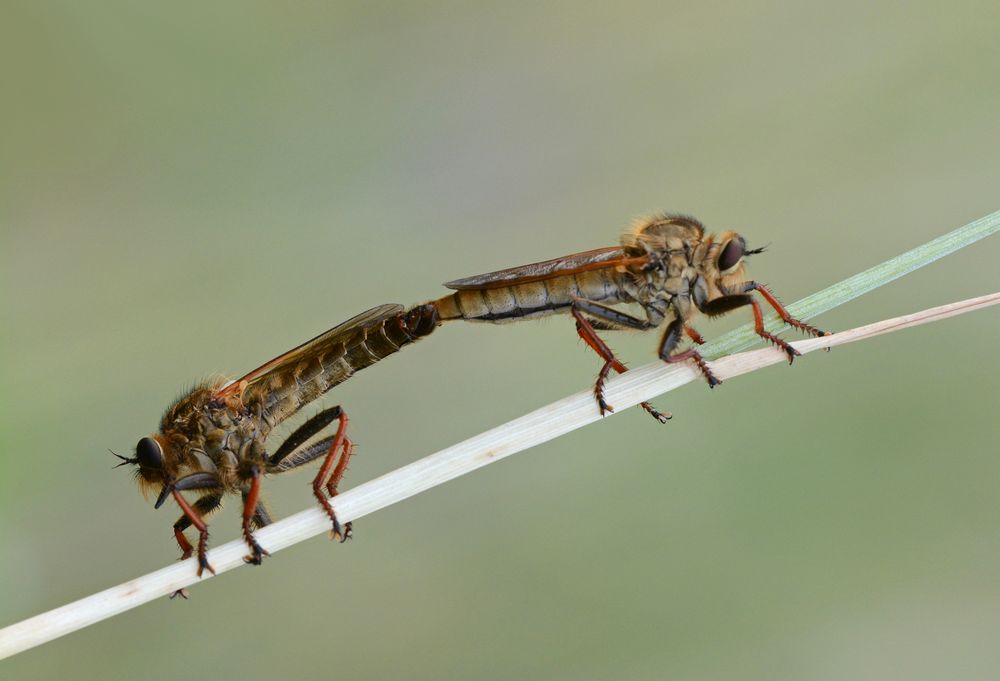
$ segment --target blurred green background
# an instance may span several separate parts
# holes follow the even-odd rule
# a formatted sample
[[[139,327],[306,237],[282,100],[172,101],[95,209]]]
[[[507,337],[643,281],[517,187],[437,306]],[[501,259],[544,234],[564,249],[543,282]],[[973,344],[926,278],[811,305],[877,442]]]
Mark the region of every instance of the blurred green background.
[[[1000,89],[996,2],[555,3],[260,3],[6,2],[0,12],[0,70],[3,86],[0,204],[3,358],[0,420],[0,625],[8,624],[168,564],[178,556],[170,530],[177,508],[152,509],[106,450],[126,452],[156,427],[162,409],[192,382],[213,372],[240,373],[374,304],[435,298],[449,279],[614,243],[632,217],[659,210],[690,212],[714,229],[738,228],[753,245],[773,244],[751,269],[789,302],[1000,208]],[[157,601],[1,663],[2,679],[348,678],[353,679],[994,679],[1000,660],[1000,524],[997,407],[1000,315],[991,310],[817,355],[726,383],[716,391],[695,384],[655,401],[676,416],[662,428],[634,409],[364,519],[344,547],[319,538],[192,589],[192,601]],[[339,387],[326,402],[347,405],[358,447],[347,488],[590,385],[599,365],[564,318],[504,327],[455,325]],[[993,237],[816,320],[822,328],[840,329],[997,290],[1000,241]],[[278,517],[309,507],[309,473],[269,479],[265,491]],[[654,359],[653,334],[608,337],[634,366]],[[239,536],[235,503],[212,524],[216,545]],[[712,337],[749,317],[736,314],[698,327]]]

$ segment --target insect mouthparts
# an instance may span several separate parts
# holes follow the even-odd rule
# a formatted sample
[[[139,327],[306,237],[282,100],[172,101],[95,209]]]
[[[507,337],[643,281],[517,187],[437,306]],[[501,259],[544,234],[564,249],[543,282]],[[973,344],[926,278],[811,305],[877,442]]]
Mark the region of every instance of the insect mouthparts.
[[[108,451],[113,455],[122,461],[112,468],[116,468],[131,464],[135,464],[139,462],[137,458],[130,458],[119,455],[113,451],[109,449]]]

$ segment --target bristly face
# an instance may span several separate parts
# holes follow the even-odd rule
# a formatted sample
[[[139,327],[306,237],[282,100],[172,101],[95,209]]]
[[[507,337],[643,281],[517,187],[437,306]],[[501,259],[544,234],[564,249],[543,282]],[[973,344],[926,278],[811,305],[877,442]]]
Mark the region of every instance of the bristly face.
[[[162,445],[155,437],[143,437],[136,445],[134,457],[125,457],[115,454],[122,462],[119,466],[130,464],[135,464],[134,475],[145,497],[151,490],[162,490],[168,489],[165,484],[169,476],[166,471],[166,462]],[[157,506],[162,505],[162,500],[158,499]]]
[[[212,381],[197,386],[177,400],[168,408],[161,421],[159,433],[141,438],[136,445],[134,457],[116,456],[123,461],[118,465],[135,464],[134,475],[142,493],[148,498],[151,493],[159,495],[155,507],[162,505],[171,483],[191,468],[184,453],[186,446],[199,436],[201,428],[200,414],[220,381]]]

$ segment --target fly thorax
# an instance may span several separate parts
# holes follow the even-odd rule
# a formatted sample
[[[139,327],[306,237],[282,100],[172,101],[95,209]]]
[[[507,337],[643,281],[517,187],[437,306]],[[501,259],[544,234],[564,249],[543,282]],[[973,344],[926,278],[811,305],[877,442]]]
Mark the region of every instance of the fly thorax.
[[[264,421],[251,409],[236,410],[227,407],[217,409],[207,408],[203,411],[201,421],[204,435],[203,446],[205,453],[211,458],[222,473],[236,469],[240,461],[250,459],[259,460],[264,457],[264,441],[270,429]]]

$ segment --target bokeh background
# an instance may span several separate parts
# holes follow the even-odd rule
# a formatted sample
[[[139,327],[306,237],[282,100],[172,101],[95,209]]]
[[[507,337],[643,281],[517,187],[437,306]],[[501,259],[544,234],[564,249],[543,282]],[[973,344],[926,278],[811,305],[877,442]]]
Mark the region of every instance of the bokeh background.
[[[789,302],[1000,208],[1000,89],[996,2],[847,3],[257,3],[9,2],[0,10],[2,371],[0,422],[0,625],[14,622],[175,561],[171,527],[177,508],[151,509],[106,450],[125,452],[156,426],[162,409],[192,382],[215,372],[241,373],[371,305],[435,298],[449,279],[614,243],[631,218],[657,210],[689,211],[714,229],[739,228],[753,244],[773,244],[751,270]],[[3,679],[347,678],[352,679],[987,679],[1000,666],[1000,522],[997,408],[1000,314],[988,311],[817,355],[731,381],[715,392],[695,384],[656,401],[676,418],[663,428],[633,409],[362,520],[348,546],[318,538],[193,589],[190,602],[157,601],[1,663]],[[327,399],[347,406],[359,446],[348,487],[590,385],[598,365],[565,318],[505,327],[455,326],[354,378]],[[816,323],[837,330],[998,289],[996,236],[822,317]],[[265,490],[278,517],[309,507],[308,472],[269,480]],[[655,358],[656,335],[617,335],[610,342],[635,366]],[[239,536],[234,503],[212,523],[217,544]],[[713,337],[747,318],[740,314],[699,327]]]

